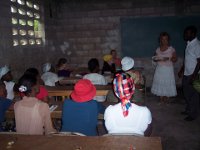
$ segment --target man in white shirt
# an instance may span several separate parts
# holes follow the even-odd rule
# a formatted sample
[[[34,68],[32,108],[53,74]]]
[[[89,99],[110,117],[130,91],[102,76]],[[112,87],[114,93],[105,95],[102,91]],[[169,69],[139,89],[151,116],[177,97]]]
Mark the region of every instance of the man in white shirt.
[[[107,85],[107,81],[104,76],[98,73],[99,71],[99,63],[97,59],[95,58],[93,58],[89,60],[88,64],[88,68],[90,72],[90,73],[85,75],[84,77],[83,75],[83,79],[87,79],[91,81],[94,85]],[[94,99],[95,100],[99,102],[104,102],[106,98],[106,96],[95,96]]]
[[[187,41],[187,45],[185,51],[185,59],[184,64],[179,72],[179,78],[183,72],[183,78],[182,83],[184,95],[186,103],[186,107],[185,111],[180,114],[187,115],[189,115],[183,120],[190,121],[191,121],[197,118],[199,111],[199,94],[193,87],[192,83],[197,77],[198,73],[200,69],[200,41],[197,39],[196,34],[197,36],[197,31],[196,27],[192,26],[189,26],[185,29],[184,34],[184,40]]]

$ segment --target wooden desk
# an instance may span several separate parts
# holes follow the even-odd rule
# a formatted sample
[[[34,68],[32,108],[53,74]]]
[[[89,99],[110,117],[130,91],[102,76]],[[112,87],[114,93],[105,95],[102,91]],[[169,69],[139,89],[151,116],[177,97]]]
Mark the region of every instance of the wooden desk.
[[[48,95],[51,96],[64,96],[69,97],[74,88],[74,85],[70,85],[72,86],[60,86],[54,87],[46,86],[46,88],[48,91]],[[109,90],[112,90],[112,86],[110,85],[97,85],[95,86],[96,88],[96,95],[99,96],[106,96]]]
[[[56,150],[54,149],[63,150],[162,150],[161,139],[158,137],[146,137],[124,136],[97,136],[93,137],[85,136],[60,136],[50,135],[46,136],[32,135],[2,134],[0,134],[0,149],[5,149],[26,150],[24,149],[33,150]],[[13,141],[14,142],[10,148],[8,146],[8,142],[12,142]]]
[[[74,85],[77,81],[81,79],[82,78],[74,77],[69,77],[65,78],[59,81],[60,84],[63,85]]]
[[[62,101],[59,101],[55,102],[51,102],[51,104],[55,104],[59,106],[52,112],[51,113],[51,118],[54,119],[61,119],[62,117],[62,107],[63,103]],[[8,110],[7,112],[6,110],[5,118],[8,119],[13,119],[15,118],[14,114],[14,110]],[[107,107],[107,106],[117,104],[114,102],[105,102],[101,104],[103,104],[103,105]],[[104,119],[104,115],[103,114],[99,114],[98,117],[99,120],[103,120]]]

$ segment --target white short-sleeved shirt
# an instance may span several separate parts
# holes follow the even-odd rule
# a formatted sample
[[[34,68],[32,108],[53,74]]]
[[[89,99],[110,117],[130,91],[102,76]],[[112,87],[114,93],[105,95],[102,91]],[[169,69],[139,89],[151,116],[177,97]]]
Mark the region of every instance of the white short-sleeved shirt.
[[[50,72],[45,72],[47,73],[44,73],[41,77],[45,84],[45,85],[50,86],[55,86],[55,84],[58,80],[59,81],[58,75],[54,73]]]
[[[102,74],[94,73],[89,73],[91,74],[87,74],[83,76],[83,79],[87,79],[91,81],[94,85],[107,85],[107,81],[104,76],[100,75]],[[106,97],[107,96],[95,96],[94,99],[95,100],[99,102],[101,102],[105,101]]]
[[[5,81],[4,82],[6,87],[7,93],[7,99],[13,100],[14,98],[14,93],[13,88],[15,84],[14,82],[10,81],[9,82]]]
[[[105,125],[108,131],[108,133],[133,133],[143,135],[148,126],[152,121],[152,118],[151,113],[147,107],[139,106],[135,104],[132,103],[132,106],[130,107],[128,116],[124,117],[121,105],[121,103],[119,103],[115,105],[110,105],[105,111],[104,117],[105,123]]]
[[[187,46],[185,52],[185,61],[184,65],[185,65],[184,71],[184,75],[188,76],[189,75],[193,74],[194,71],[197,64],[197,58],[200,58],[200,43],[198,39],[196,38],[194,39],[190,42],[187,43]]]

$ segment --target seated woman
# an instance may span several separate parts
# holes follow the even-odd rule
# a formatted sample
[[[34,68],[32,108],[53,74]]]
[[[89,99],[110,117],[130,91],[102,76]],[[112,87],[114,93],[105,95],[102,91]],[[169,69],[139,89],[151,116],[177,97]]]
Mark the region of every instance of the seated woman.
[[[84,134],[88,136],[93,136],[97,135],[96,126],[97,128],[98,112],[98,106],[97,101],[93,100],[93,99],[96,94],[96,89],[94,85],[89,80],[85,79],[81,79],[76,83],[74,87],[74,91],[71,94],[71,99],[66,99],[64,102],[62,113],[62,127],[61,131],[74,132],[78,132]]]
[[[38,100],[35,96],[39,91],[39,87],[37,83],[37,80],[35,76],[29,75],[26,74],[21,77],[18,84],[19,86],[19,91],[25,95],[22,100],[19,101],[14,104],[14,108],[16,125],[16,132],[20,133],[25,134],[39,135],[48,134],[55,131],[52,126],[49,107],[48,104]]]
[[[144,81],[143,77],[139,71],[134,69],[134,60],[130,57],[124,57],[121,62],[122,66],[122,70],[128,74],[130,75],[134,82],[136,88],[135,89],[135,93],[132,98],[131,101],[135,101],[142,104],[144,103]]]
[[[12,102],[12,101],[6,98],[7,94],[7,90],[6,89],[5,84],[4,82],[0,80],[0,132],[5,130],[3,129],[2,125],[3,121],[4,122],[5,117],[5,113],[8,109],[10,106]]]
[[[11,72],[9,68],[7,68],[9,67],[5,65],[5,66],[0,68],[0,77],[1,81],[3,81],[5,83],[7,92],[7,98],[11,100],[15,99],[14,98],[14,89],[13,91],[15,84],[12,80],[13,80],[13,77]]]
[[[114,91],[115,95],[119,98],[121,102],[115,105],[109,105],[105,111],[104,117],[106,129],[108,130],[108,133],[119,133],[136,134],[148,136],[151,134],[151,126],[152,118],[151,113],[147,107],[141,106],[135,104],[130,102],[131,97],[134,93],[135,87],[133,79],[127,74],[125,73],[118,73],[114,79],[113,84]]]
[[[67,60],[64,58],[60,58],[57,65],[57,71],[58,77],[64,77],[62,78],[69,77],[70,77],[70,75],[72,71],[68,68],[67,64]]]
[[[28,68],[25,72],[24,74],[35,76],[37,80],[37,84],[39,85],[39,91],[36,96],[37,99],[42,101],[44,102],[48,102],[49,98],[48,97],[48,92],[44,86],[43,87],[44,83],[43,80],[41,78],[39,71],[35,68]],[[23,97],[23,94],[22,95]]]
[[[45,63],[43,66],[43,72],[44,72],[41,77],[41,78],[44,82],[45,85],[50,86],[54,86],[59,85],[59,79],[57,74],[53,72],[55,72],[55,71],[51,64],[49,63]]]

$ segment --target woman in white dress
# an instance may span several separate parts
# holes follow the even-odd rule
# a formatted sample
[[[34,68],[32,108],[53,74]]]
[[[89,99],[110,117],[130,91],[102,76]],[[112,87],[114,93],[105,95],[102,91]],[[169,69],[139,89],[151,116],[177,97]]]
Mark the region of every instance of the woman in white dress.
[[[157,65],[155,71],[152,85],[151,90],[152,93],[158,96],[160,96],[160,101],[163,102],[168,102],[169,97],[172,97],[177,95],[176,86],[175,80],[174,73],[173,63],[177,61],[176,53],[174,48],[168,44],[170,39],[168,32],[161,32],[159,38],[160,45],[156,50],[154,58],[153,56],[153,61],[156,62]]]

